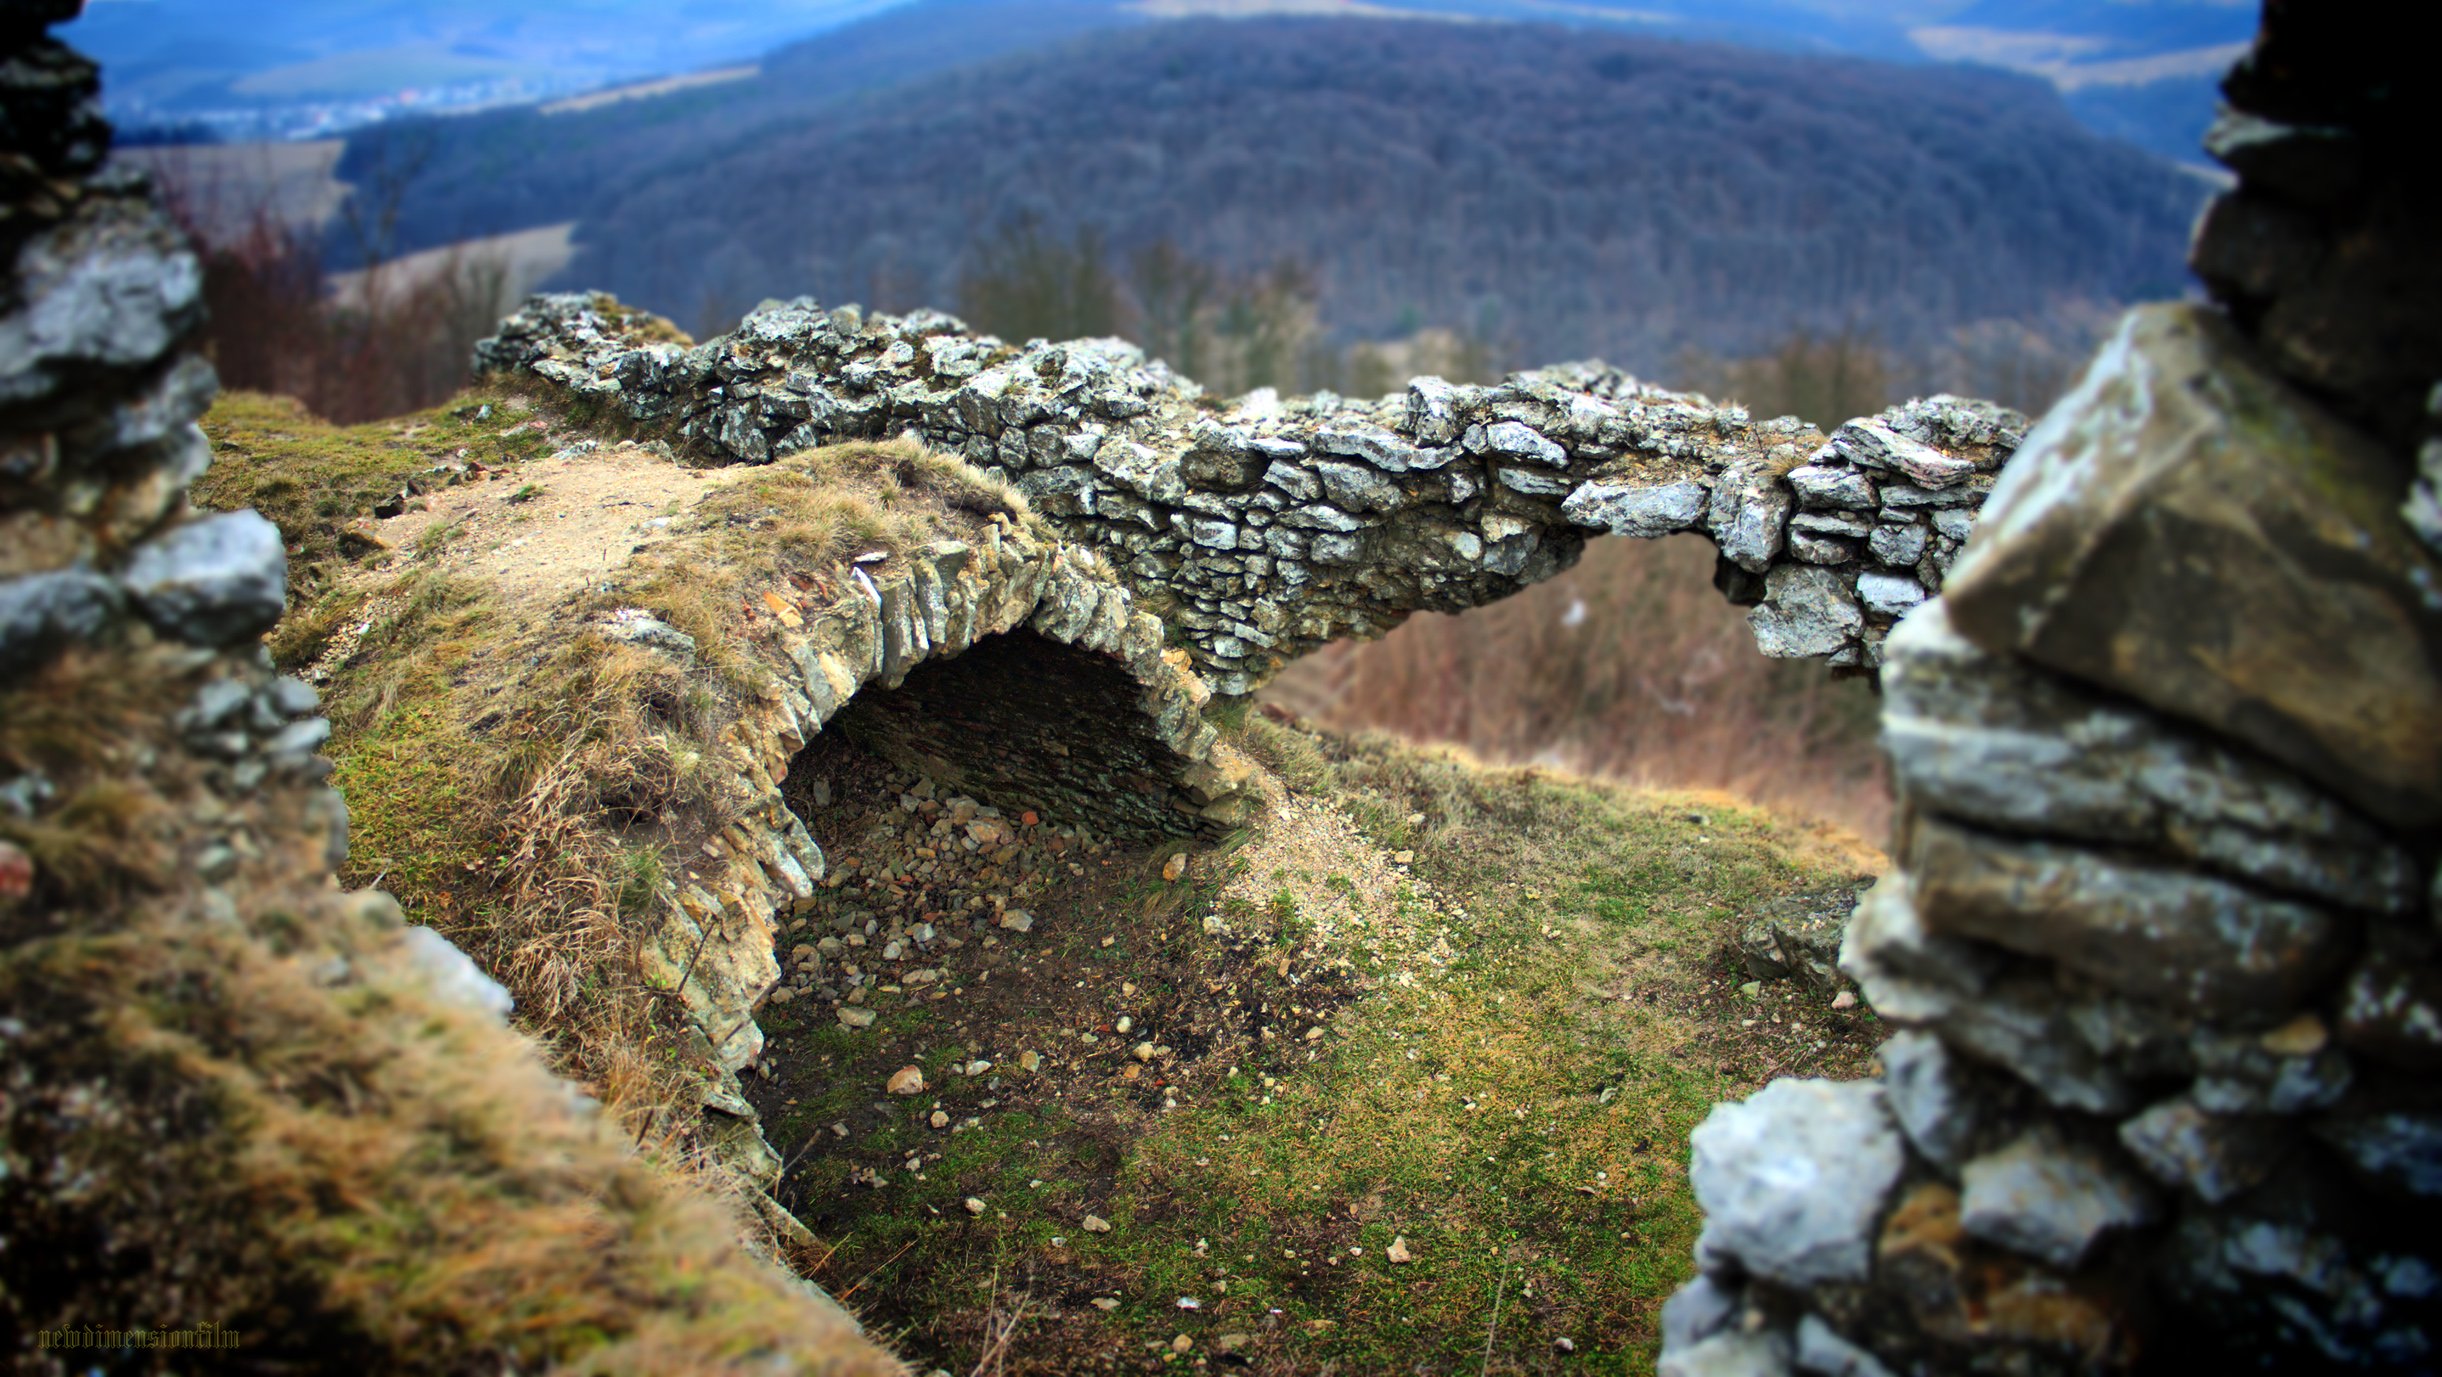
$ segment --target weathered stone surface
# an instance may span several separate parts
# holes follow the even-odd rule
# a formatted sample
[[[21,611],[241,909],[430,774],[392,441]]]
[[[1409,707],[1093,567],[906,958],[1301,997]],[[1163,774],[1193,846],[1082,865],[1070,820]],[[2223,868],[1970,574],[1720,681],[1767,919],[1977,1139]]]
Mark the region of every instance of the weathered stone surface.
[[[1922,815],[1910,819],[1901,846],[1917,911],[1930,931],[1984,939],[2020,952],[2051,958],[2111,988],[2211,1015],[2266,1017],[2293,1006],[2348,958],[2354,926],[2332,911],[2272,897],[2215,878],[2048,843],[2011,840]]]
[[[1860,602],[1868,613],[1894,619],[1902,617],[1925,602],[1928,596],[1926,589],[1916,580],[1909,577],[1878,572],[1869,572],[1859,576],[1857,589]]]
[[[2418,1196],[2442,1197],[2442,1112],[2380,1112],[2336,1115],[2317,1122],[2313,1131],[2367,1176]]]
[[[1805,465],[1790,471],[1786,479],[1796,494],[1801,505],[1811,509],[1835,509],[1871,511],[1877,506],[1876,490],[1869,475],[1857,469],[1826,465]]]
[[[2004,1148],[1969,1161],[1962,1169],[1961,1223],[1967,1234],[2065,1269],[2076,1268],[2108,1231],[2146,1224],[2156,1216],[2157,1204],[2145,1183],[2094,1148],[2062,1138],[2048,1128],[2028,1132]]]
[[[2345,127],[2283,123],[2251,113],[2225,108],[2208,129],[2203,142],[2204,151],[2249,183],[2302,202],[2326,202],[2355,188],[2366,171],[2362,142]]]
[[[103,196],[85,199],[71,220],[41,233],[21,248],[14,266],[18,307],[0,316],[0,405],[15,405],[43,399],[82,373],[104,369],[133,370],[152,364],[201,319],[202,270],[169,221],[146,201]]]
[[[1883,739],[1898,787],[1921,805],[1988,828],[2146,849],[2296,894],[2383,912],[2403,912],[2418,903],[2418,871],[2410,855],[2370,822],[2281,766],[2012,658],[1990,654],[1957,633],[1945,598],[1921,608],[1893,631],[1885,646]]]
[[[1844,457],[1863,468],[1897,472],[1910,482],[1928,489],[1947,488],[1976,473],[1974,462],[1948,455],[1919,440],[1903,434],[1879,419],[1851,421],[1834,432],[1830,444]]]
[[[2163,1254],[2162,1281],[2203,1334],[2210,1332],[2224,1352],[2255,1353],[2260,1361],[2410,1372],[2430,1369],[2435,1348],[2429,1332],[2442,1275],[2427,1258],[2387,1248],[2361,1246],[2307,1222],[2193,1210],[2181,1217]]]
[[[2359,964],[2344,988],[2340,1010],[2339,1036],[2349,1047],[2392,1064],[2422,1072],[2442,1071],[2442,968],[2376,958]]]
[[[1710,492],[1700,483],[1683,481],[1657,487],[1637,484],[1592,482],[1575,489],[1562,504],[1562,514],[1578,524],[1636,538],[1654,538],[1689,529],[1702,520],[1709,503]]]
[[[2061,1375],[2123,1370],[2131,1363],[2135,1332],[2127,1301],[2102,1284],[2060,1274],[2019,1256],[1981,1243],[1962,1229],[1960,1193],[1945,1183],[1923,1181],[1907,1190],[1888,1216],[1878,1243],[1877,1290],[1894,1302],[1906,1323],[1872,1336],[1878,1350],[1900,1370],[1927,1374],[1977,1370],[1976,1357],[1990,1353],[2009,1360],[2001,1370]]]
[[[1981,517],[1981,535],[1945,589],[1959,631],[1990,650],[2015,652],[2232,736],[2298,769],[2390,825],[2426,826],[2442,820],[2442,668],[2431,648],[2442,635],[2442,568],[2396,516],[2408,482],[2400,467],[2362,435],[2332,419],[2268,371],[2218,314],[2197,306],[2156,306],[2132,312],[2076,389],[2030,436]]]
[[[1768,464],[1751,462],[1727,468],[1714,486],[1707,525],[1726,561],[1751,574],[1762,574],[1783,550],[1786,526],[1796,499],[1786,486],[1774,480]]]
[[[1858,433],[1886,484],[1792,418],[1757,423],[1743,411],[1660,390],[1603,365],[1565,365],[1474,388],[1421,378],[1403,394],[1371,400],[1261,393],[1220,405],[1134,348],[1103,340],[1012,347],[935,313],[847,318],[806,301],[765,304],[731,335],[683,352],[654,338],[607,297],[539,296],[477,348],[480,368],[519,369],[665,432],[708,462],[762,463],[807,445],[909,431],[1010,481],[1074,541],[1104,551],[1139,595],[1201,610],[1223,600],[1240,604],[1226,620],[1180,615],[1171,624],[1219,692],[1244,694],[1302,652],[1334,639],[1377,635],[1417,610],[1452,612],[1494,600],[1570,566],[1589,529],[1643,537],[1702,528],[1732,567],[1760,576],[1787,560],[1826,571],[1732,596],[1767,609],[1757,627],[1769,654],[1819,657],[1842,669],[1872,668],[1881,636],[1859,610],[1859,576],[1877,573],[1877,616],[1896,616],[1945,575],[1958,538],[1925,530],[1913,507],[1973,508],[2022,433],[2024,418],[1991,406],[1938,397],[1888,409]],[[1787,530],[1798,495],[1785,476],[1808,459],[1809,477],[1853,511],[1814,510],[1815,529]],[[1882,571],[1865,567],[1865,544],[1891,522],[1915,531],[1921,559],[1884,543]],[[1939,489],[1898,482],[1902,456]]]
[[[1791,1347],[1788,1336],[1776,1330],[1721,1332],[1690,1347],[1665,1354],[1658,1367],[1659,1377],[1786,1377],[1790,1372]]]
[[[200,518],[178,526],[137,548],[119,576],[143,614],[166,635],[203,645],[224,646],[262,635],[278,621],[285,604],[285,549],[277,527],[251,510]]]
[[[2189,1040],[2197,1075],[2190,1092],[2197,1105],[2210,1112],[2229,1114],[2269,1113],[2291,1115],[2336,1104],[2354,1082],[2354,1070],[2346,1054],[2316,1040],[2290,1046],[2278,1033],[2251,1034],[2202,1027]]]
[[[404,961],[435,998],[443,1002],[488,1013],[504,1021],[515,1006],[512,995],[447,938],[429,927],[417,925],[404,928],[399,935],[399,950]]]
[[[2208,1112],[2188,1097],[2177,1097],[2161,1102],[2119,1125],[2118,1139],[2147,1171],[2166,1186],[2186,1189],[2208,1203],[2218,1205],[2268,1180],[2293,1145],[2294,1135],[2285,1130],[2280,1120],[2264,1116],[2220,1115]]]
[[[1850,917],[1867,886],[1853,885],[1820,892],[1785,896],[1760,904],[1741,927],[1739,944],[1748,974],[1759,979],[1793,979],[1829,994],[1848,984],[1838,971],[1838,957]]]
[[[107,578],[84,569],[65,569],[0,580],[0,677],[30,667],[63,641],[89,639],[97,635],[125,604],[118,586]]]
[[[1810,1313],[1801,1319],[1796,1332],[1796,1365],[1799,1371],[1826,1377],[1893,1377],[1891,1370],[1872,1354],[1844,1338],[1819,1316]]]
[[[1851,642],[1863,625],[1863,616],[1849,580],[1826,568],[1804,564],[1775,566],[1766,577],[1765,603],[1749,613],[1748,622],[1765,654],[1776,657],[1797,658],[1833,655]]]
[[[1865,1279],[1870,1267],[1873,1237],[1885,1196],[1898,1179],[1905,1158],[1901,1138],[1885,1108],[1881,1088],[1872,1084],[1782,1079],[1742,1103],[1717,1105],[1692,1135],[1691,1181],[1707,1217],[1703,1249],[1734,1259],[1753,1274],[1790,1286]]]
[[[2015,1117],[2012,1093],[1989,1072],[1954,1053],[1937,1035],[1923,1030],[1906,1030],[1885,1041],[1878,1050],[1889,1107],[1918,1153],[1953,1175],[1974,1152],[1994,1141]]]
[[[1735,1290],[1710,1276],[1700,1274],[1676,1291],[1663,1305],[1660,1323],[1663,1347],[1668,1351],[1688,1347],[1723,1330],[1736,1320],[1742,1302]]]
[[[2076,1024],[2052,982],[2028,974],[1998,981],[1973,999],[1960,1001],[1939,1023],[1936,1029],[1953,1048],[2014,1074],[2056,1107],[2096,1115],[2127,1113],[2141,1101],[2131,1077],[2079,1036]]]
[[[1913,902],[1908,874],[1895,868],[1864,894],[1850,920],[1839,958],[1840,971],[1857,983],[1881,1017],[1906,1026],[1947,1018],[1965,999],[1985,990],[2000,969],[1999,956],[1974,944],[1931,934],[1925,928]]]

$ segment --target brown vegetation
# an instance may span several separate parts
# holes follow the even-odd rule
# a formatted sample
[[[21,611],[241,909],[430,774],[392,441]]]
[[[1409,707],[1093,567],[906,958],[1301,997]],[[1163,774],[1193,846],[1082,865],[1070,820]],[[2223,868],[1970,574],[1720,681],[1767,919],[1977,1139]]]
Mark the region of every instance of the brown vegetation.
[[[402,264],[387,249],[395,237],[395,182],[385,209],[380,188],[359,188],[338,213],[365,266],[350,275],[352,291],[334,293],[319,227],[285,214],[270,185],[255,188],[249,210],[245,185],[202,181],[204,164],[164,161],[154,170],[164,201],[198,248],[209,319],[202,345],[226,387],[296,397],[320,415],[345,424],[404,414],[444,401],[467,383],[471,348],[511,306],[505,269],[488,256],[453,250]]]
[[[167,727],[200,679],[191,659],[141,647],[71,656],[0,694],[0,772],[40,771],[74,802],[29,825],[0,810],[0,837],[35,856],[32,896],[0,894],[0,1213],[17,1266],[0,1290],[0,1334],[14,1335],[12,1371],[192,1372],[209,1359],[153,1352],[141,1330],[212,1334],[233,1371],[316,1370],[340,1354],[380,1353],[384,1372],[528,1370],[658,1373],[757,1369],[878,1374],[898,1370],[839,1315],[739,1248],[732,1212],[669,1179],[655,1144],[641,1152],[488,1016],[439,999],[402,956],[394,905],[330,888],[304,790],[219,791]],[[37,1350],[40,1331],[136,1330],[133,1349]],[[222,832],[245,842],[243,855],[209,885],[194,875],[194,849]]]
[[[1832,681],[1817,664],[1767,661],[1757,651],[1743,618],[1711,585],[1712,548],[1694,536],[1661,541],[1596,540],[1577,569],[1498,604],[1456,616],[1424,614],[1377,643],[1332,645],[1294,665],[1264,693],[1268,702],[1334,730],[1388,730],[1412,739],[1453,742],[1492,762],[1545,764],[1644,786],[1721,789],[1788,813],[1836,822],[1866,837],[1881,837],[1888,817],[1887,788],[1875,745],[1873,691],[1862,681]]]

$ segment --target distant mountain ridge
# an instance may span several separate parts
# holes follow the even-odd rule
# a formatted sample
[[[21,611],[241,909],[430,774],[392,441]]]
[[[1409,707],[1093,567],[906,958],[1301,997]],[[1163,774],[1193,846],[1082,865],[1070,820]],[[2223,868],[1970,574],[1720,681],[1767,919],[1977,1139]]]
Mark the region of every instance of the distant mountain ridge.
[[[2251,36],[2254,6],[2225,0],[1493,0],[1064,0],[984,16],[956,0],[590,0],[538,6],[504,6],[472,0],[248,0],[244,25],[231,24],[230,0],[94,0],[72,33],[108,63],[113,110],[171,124],[201,109],[308,100],[342,100],[455,82],[522,84],[545,93],[745,62],[808,39],[856,44],[893,31],[941,45],[945,56],[1024,51],[1085,27],[1120,27],[1167,18],[1341,11],[1554,24],[1895,61],[1973,60],[2044,76],[2072,95],[2072,107],[2093,126],[2178,160],[2191,160],[2211,102],[2212,61],[2203,58]],[[943,60],[917,57],[916,70],[936,70]],[[1023,11],[1052,10],[1038,27]],[[981,35],[960,28],[981,17]]]
[[[1867,64],[1523,26],[1480,27],[1351,20],[1273,20],[1163,25],[1081,36],[1054,51],[967,68],[784,120],[740,121],[728,138],[624,170],[586,206],[568,284],[601,287],[687,321],[797,292],[894,308],[953,303],[978,241],[1016,218],[1101,231],[1118,251],[1169,240],[1200,260],[1248,271],[1290,256],[1317,271],[1323,318],[1343,337],[1390,337],[1425,325],[1453,325],[1508,344],[1521,361],[1596,355],[1650,370],[1687,347],[1736,352],[1765,346],[1795,328],[1863,327],[1894,346],[1918,345],[1975,320],[2040,314],[2066,300],[2115,301],[2176,292],[2198,187],[2181,173],[2078,128],[2041,84],[1984,72]]]

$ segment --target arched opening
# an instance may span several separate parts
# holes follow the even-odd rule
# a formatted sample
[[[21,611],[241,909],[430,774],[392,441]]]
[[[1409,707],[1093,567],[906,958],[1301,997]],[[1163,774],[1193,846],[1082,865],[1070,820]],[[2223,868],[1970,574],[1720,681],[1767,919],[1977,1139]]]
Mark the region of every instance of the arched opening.
[[[983,639],[960,655],[920,665],[894,690],[867,689],[846,705],[791,766],[785,794],[827,849],[833,843],[816,821],[826,780],[862,778],[859,756],[931,786],[929,796],[963,796],[1010,817],[1031,811],[1059,826],[1139,843],[1192,833],[1196,820],[1180,805],[1179,779],[1189,763],[1163,739],[1140,703],[1142,688],[1118,659],[1060,643],[1028,629]]]
[[[840,708],[791,762],[782,795],[824,852],[826,873],[778,938],[781,981],[756,1015],[767,1041],[744,1089],[783,1168],[774,1196],[826,1241],[873,1237],[914,1180],[961,1153],[1061,1123],[1109,1132],[1066,1147],[1115,1173],[1131,1137],[1237,1068],[1310,1053],[1303,1032],[1357,995],[1353,971],[1293,966],[1260,935],[1212,932],[1193,903],[1216,833],[1196,794],[1199,764],[1179,750],[1180,725],[1158,715],[1130,663],[1023,629],[981,638],[963,653],[917,665],[895,689],[875,681]],[[907,1277],[923,1276],[939,1259],[909,1260]]]

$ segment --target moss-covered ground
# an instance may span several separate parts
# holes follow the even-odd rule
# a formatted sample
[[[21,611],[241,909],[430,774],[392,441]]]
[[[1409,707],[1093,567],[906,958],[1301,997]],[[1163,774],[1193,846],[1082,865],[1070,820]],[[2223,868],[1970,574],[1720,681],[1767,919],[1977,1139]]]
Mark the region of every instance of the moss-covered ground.
[[[922,1368],[1040,1374],[1247,1364],[1267,1372],[1649,1371],[1660,1301],[1686,1275],[1697,1221],[1685,1178],[1686,1136],[1710,1106],[1783,1074],[1858,1072],[1877,1035],[1870,1018],[1773,985],[1748,993],[1727,951],[1741,917],[1761,898],[1845,881],[1880,862],[1861,847],[1717,796],[1633,791],[1540,771],[1495,770],[1383,740],[1347,741],[1248,716],[1224,723],[1282,784],[1273,811],[1166,882],[1172,848],[1104,849],[1045,905],[1035,932],[969,957],[994,992],[877,1000],[875,1026],[850,1032],[812,1000],[764,1010],[771,1075],[755,1082],[771,1141],[793,1163],[782,1194],[823,1243],[796,1261]],[[348,883],[381,885],[509,978],[533,1031],[654,1151],[675,1037],[629,959],[653,868],[691,850],[725,795],[700,767],[752,669],[726,648],[745,582],[780,577],[814,588],[841,551],[926,537],[1006,504],[942,460],[869,445],[648,494],[620,523],[672,522],[596,577],[565,538],[569,577],[542,589],[527,556],[611,504],[562,453],[584,426],[496,390],[402,421],[338,430],[262,398],[226,398],[206,424],[219,455],[198,502],[263,507],[287,532],[299,578],[291,617],[272,641],[282,665],[321,676],[337,733],[330,748],[356,821]],[[704,670],[688,676],[582,629],[610,605],[642,607],[697,638]],[[1126,1056],[1120,1010],[1198,1032],[1148,1063]],[[891,1097],[882,1083],[908,1063],[925,1069],[924,1095]],[[443,491],[426,480],[473,458],[486,470]],[[366,522],[414,481],[401,517]]]
[[[1739,917],[1761,898],[1849,879],[1875,859],[1843,841],[1714,796],[1632,791],[1539,771],[1490,770],[1381,739],[1348,742],[1258,720],[1239,730],[1290,784],[1289,807],[1353,819],[1355,836],[1284,849],[1255,831],[1200,856],[1177,885],[1160,879],[1169,847],[1102,854],[1060,899],[1036,907],[1036,931],[959,964],[966,989],[877,999],[878,1023],[854,1032],[806,1005],[766,1012],[774,1079],[758,1088],[775,1144],[796,1160],[783,1196],[831,1247],[816,1274],[914,1360],[951,1371],[1059,1372],[1248,1364],[1263,1372],[1650,1371],[1660,1303],[1688,1273],[1698,1219],[1685,1177],[1686,1137],[1710,1106],[1781,1074],[1857,1074],[1877,1037],[1871,1016],[1773,985],[1748,994],[1727,950]],[[1370,895],[1394,914],[1345,905],[1334,923],[1302,916],[1332,893]],[[1140,1068],[1120,1052],[1140,1036],[1196,1045]],[[894,1098],[883,1082],[904,1064],[924,1069],[924,1093]],[[1411,882],[1382,889],[1366,877],[1403,853]]]

